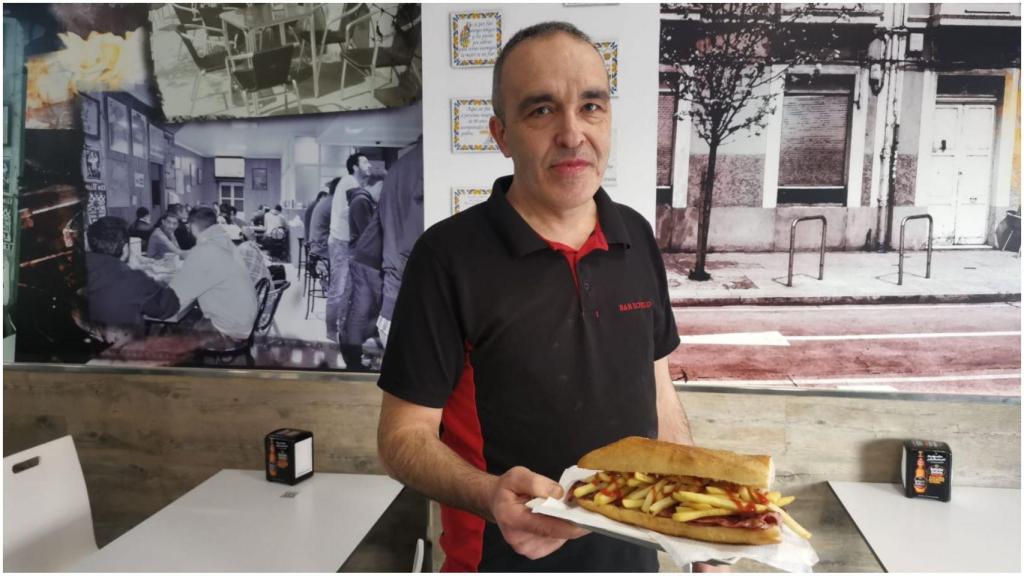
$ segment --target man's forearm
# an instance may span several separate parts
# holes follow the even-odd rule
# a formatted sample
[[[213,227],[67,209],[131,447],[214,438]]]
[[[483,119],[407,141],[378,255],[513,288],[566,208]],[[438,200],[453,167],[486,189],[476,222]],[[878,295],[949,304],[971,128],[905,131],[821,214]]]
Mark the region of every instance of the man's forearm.
[[[475,468],[448,447],[435,435],[421,429],[407,429],[395,431],[378,439],[380,454],[385,467],[391,476],[402,483],[442,503],[474,513],[489,521],[493,521],[490,511],[490,498],[497,483],[497,477]]]
[[[692,445],[693,443],[687,416],[673,384],[671,378],[666,357],[654,363],[655,378],[657,390],[658,439],[675,443]]]

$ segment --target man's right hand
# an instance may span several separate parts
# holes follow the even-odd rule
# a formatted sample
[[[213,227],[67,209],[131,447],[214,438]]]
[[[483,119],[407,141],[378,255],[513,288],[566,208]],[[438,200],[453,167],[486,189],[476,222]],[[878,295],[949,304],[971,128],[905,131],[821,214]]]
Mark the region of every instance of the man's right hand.
[[[562,520],[533,513],[524,504],[535,497],[546,497],[561,498],[564,492],[560,485],[547,477],[535,473],[524,467],[514,467],[499,477],[490,501],[490,511],[504,538],[516,552],[532,560],[547,556],[562,546],[566,541],[586,535],[589,531]]]

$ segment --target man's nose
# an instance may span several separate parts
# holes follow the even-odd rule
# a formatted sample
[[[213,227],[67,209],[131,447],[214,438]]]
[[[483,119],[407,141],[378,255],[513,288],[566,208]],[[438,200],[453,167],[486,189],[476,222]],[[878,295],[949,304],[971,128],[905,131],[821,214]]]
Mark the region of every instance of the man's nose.
[[[556,136],[556,143],[560,146],[567,148],[573,149],[577,148],[583,144],[585,138],[583,130],[583,126],[579,118],[575,113],[570,112],[562,115],[561,121]]]

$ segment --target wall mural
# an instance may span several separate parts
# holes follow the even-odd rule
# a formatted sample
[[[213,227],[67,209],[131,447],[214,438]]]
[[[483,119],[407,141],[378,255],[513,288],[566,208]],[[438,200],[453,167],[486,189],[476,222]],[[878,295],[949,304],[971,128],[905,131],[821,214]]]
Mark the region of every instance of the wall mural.
[[[423,228],[419,6],[386,4],[248,5],[243,4],[63,5],[5,5],[5,122],[24,139],[24,160],[12,168],[5,128],[5,184],[9,169],[17,175],[17,241],[5,242],[5,268],[18,271],[16,306],[5,306],[5,335],[16,332],[14,361],[139,366],[208,366],[303,369],[377,370],[406,256]],[[21,65],[27,73],[20,89],[25,114],[8,114]],[[8,38],[20,38],[21,62],[9,58]],[[382,213],[408,205],[404,219],[382,218]],[[411,190],[398,187],[398,175],[414,174]],[[372,273],[350,274],[357,261]]]

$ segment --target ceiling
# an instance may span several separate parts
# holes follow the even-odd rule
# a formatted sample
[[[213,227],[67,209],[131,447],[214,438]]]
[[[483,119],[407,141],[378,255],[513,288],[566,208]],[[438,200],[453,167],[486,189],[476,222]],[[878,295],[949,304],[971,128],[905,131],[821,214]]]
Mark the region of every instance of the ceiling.
[[[242,156],[248,158],[282,158],[286,147],[294,136],[316,136],[320,143],[355,146],[403,147],[414,141],[422,133],[422,105],[418,103],[404,108],[271,118],[213,121],[199,121],[182,124],[175,134],[175,142],[202,156]]]

